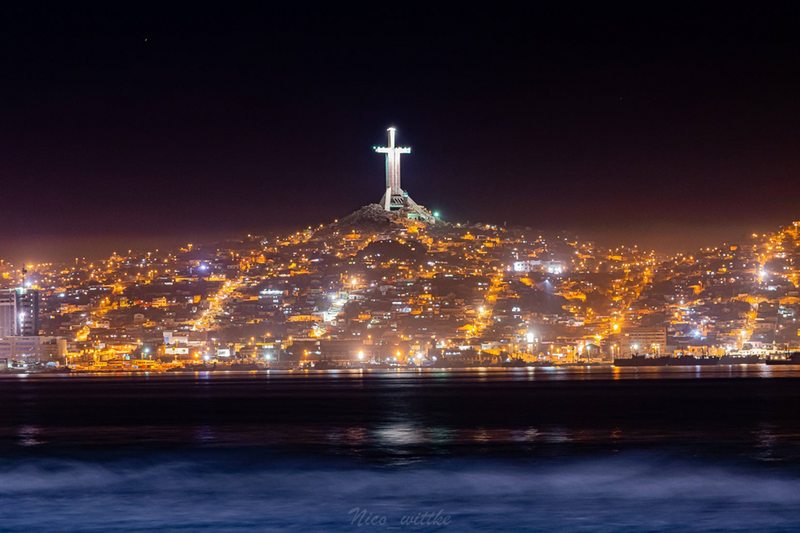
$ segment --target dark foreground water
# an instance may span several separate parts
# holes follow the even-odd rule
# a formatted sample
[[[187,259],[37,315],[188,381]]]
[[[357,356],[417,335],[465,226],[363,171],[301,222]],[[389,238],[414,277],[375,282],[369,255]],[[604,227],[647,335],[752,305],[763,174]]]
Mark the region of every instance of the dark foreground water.
[[[599,369],[368,373],[352,372],[160,375],[147,377],[9,376],[0,377],[0,530],[303,530],[482,530],[505,529],[572,530],[724,530],[795,531],[800,529],[800,368],[626,369]]]

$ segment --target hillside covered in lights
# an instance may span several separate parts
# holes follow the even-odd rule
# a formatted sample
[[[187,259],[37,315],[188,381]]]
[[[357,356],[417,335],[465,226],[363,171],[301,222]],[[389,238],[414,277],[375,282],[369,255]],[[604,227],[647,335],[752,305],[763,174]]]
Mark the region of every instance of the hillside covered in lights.
[[[575,236],[540,232],[533,229],[439,221],[433,224],[411,220],[369,205],[338,221],[289,234],[250,237],[232,241],[186,245],[178,249],[112,255],[105,260],[29,265],[0,264],[4,287],[39,291],[40,335],[59,347],[36,359],[13,363],[45,368],[168,370],[189,367],[266,367],[443,366],[605,363],[637,353],[722,355],[730,353],[769,354],[798,348],[800,233],[796,223],[749,240],[667,257],[635,247],[604,248]]]

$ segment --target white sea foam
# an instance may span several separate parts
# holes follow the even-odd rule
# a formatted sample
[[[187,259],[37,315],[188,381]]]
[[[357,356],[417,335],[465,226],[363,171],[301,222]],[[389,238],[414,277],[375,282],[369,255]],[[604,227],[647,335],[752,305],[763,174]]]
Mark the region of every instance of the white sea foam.
[[[407,466],[376,466],[350,460],[333,462],[307,462],[260,458],[252,461],[223,457],[185,459],[178,454],[143,460],[78,461],[62,460],[7,460],[0,462],[0,530],[153,530],[167,528],[353,530],[350,511],[355,508],[386,518],[387,528],[423,527],[402,525],[404,517],[440,511],[451,517],[449,526],[459,531],[488,529],[649,530],[788,530],[800,528],[800,477],[795,473],[779,473],[774,468],[725,465],[641,455],[587,459],[563,459],[548,463],[513,460],[458,459]]]

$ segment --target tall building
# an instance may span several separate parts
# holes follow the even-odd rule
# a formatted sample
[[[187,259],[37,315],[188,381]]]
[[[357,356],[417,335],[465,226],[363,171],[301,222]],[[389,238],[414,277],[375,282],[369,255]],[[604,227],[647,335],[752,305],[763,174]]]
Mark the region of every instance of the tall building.
[[[40,324],[39,317],[39,294],[38,290],[30,289],[17,289],[17,312],[18,318],[17,323],[19,336],[35,336],[39,334],[39,328]]]
[[[16,324],[17,320],[16,303],[16,290],[0,290],[0,337],[12,336],[16,334]]]
[[[17,288],[0,290],[0,337],[11,336],[37,336],[39,331],[39,292],[34,289]]]

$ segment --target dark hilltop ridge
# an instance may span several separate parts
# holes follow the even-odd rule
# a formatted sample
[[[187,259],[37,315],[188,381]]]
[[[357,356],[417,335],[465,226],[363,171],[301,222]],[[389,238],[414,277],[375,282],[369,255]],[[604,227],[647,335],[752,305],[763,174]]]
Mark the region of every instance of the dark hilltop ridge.
[[[368,204],[355,211],[330,225],[331,228],[352,228],[368,230],[381,230],[390,228],[401,223],[399,215],[385,210],[378,204]]]
[[[380,204],[374,203],[362,207],[344,217],[326,225],[323,229],[331,231],[353,230],[357,231],[380,232],[406,228],[414,226],[418,227],[425,226],[429,231],[435,228],[445,229],[455,227],[454,225],[439,219],[434,223],[409,218],[406,208],[393,211],[387,211]],[[460,223],[458,227],[466,227]]]

